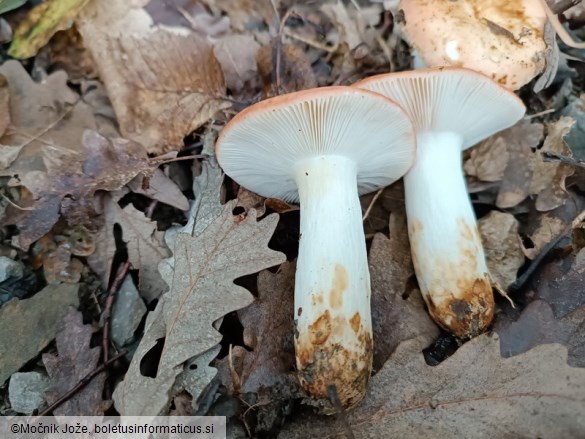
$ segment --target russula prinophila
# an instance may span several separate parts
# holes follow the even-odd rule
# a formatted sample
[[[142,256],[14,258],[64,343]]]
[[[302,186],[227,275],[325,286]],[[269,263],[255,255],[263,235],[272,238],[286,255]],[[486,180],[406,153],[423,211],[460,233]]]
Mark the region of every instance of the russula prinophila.
[[[414,130],[407,114],[390,100],[378,94],[356,88],[339,86],[307,90],[271,98],[250,107],[238,114],[224,127],[216,144],[217,159],[225,173],[241,185],[261,195],[300,203],[300,239],[295,284],[295,342],[297,367],[301,384],[327,411],[330,386],[334,387],[343,406],[349,408],[361,400],[365,392],[372,365],[372,332],[370,310],[370,283],[359,195],[390,184],[402,176],[413,163],[415,151]]]
[[[544,40],[544,28],[547,20],[547,16],[540,0],[458,0],[454,1],[438,0],[402,0],[398,6],[400,27],[409,43],[428,67],[448,66],[469,68],[484,74],[510,90],[517,90],[542,72],[546,64],[546,44]]]
[[[484,331],[491,322],[494,311],[492,288],[474,213],[467,193],[462,167],[461,151],[497,132],[516,123],[525,114],[525,107],[520,99],[484,75],[462,68],[440,68],[378,75],[359,82],[353,85],[379,93],[395,101],[410,115],[417,133],[417,155],[414,166],[404,177],[406,210],[413,263],[420,288],[430,313],[436,322],[459,337],[466,338],[472,337]]]

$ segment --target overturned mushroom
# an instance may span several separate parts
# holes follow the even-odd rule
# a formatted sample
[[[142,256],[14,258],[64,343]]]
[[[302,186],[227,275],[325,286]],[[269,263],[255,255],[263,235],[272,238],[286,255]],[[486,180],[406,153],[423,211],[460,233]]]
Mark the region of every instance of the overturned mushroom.
[[[491,283],[474,213],[467,192],[461,164],[461,151],[493,134],[514,124],[524,115],[525,108],[521,100],[485,76],[467,69],[457,68],[444,68],[380,75],[358,82],[355,86],[377,92],[397,102],[411,117],[417,133],[417,157],[414,165],[405,177],[405,198],[412,257],[419,284],[430,313],[436,322],[459,337],[467,338],[475,336],[485,330],[493,318],[494,306]]]
[[[459,0],[455,1],[435,0],[402,0],[399,5],[401,28],[413,48],[428,67],[448,66],[469,68],[484,74],[510,90],[517,90],[543,71],[546,64],[546,44],[544,38],[544,28],[547,20],[547,16],[540,0]]]
[[[319,89],[308,90],[268,99],[242,111],[224,128],[216,144],[217,158],[225,173],[245,187],[262,195],[301,203],[300,238],[295,287],[295,341],[297,365],[301,384],[328,411],[329,390],[333,385],[344,407],[351,407],[361,400],[365,392],[372,365],[372,332],[370,312],[370,283],[359,195],[390,184],[403,175],[413,163],[415,143],[413,128],[408,116],[394,103],[381,95],[351,87],[327,87]]]

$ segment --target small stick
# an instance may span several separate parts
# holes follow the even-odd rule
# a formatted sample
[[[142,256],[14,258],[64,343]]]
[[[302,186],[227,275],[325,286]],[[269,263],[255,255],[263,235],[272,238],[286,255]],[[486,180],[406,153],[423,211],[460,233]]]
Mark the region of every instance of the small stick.
[[[539,112],[529,115],[527,115],[523,118],[526,120],[528,120],[555,112],[557,110],[553,109],[549,109]]]
[[[130,265],[129,261],[126,261],[119,270],[116,277],[110,286],[106,300],[105,307],[102,315],[104,320],[104,325],[102,338],[103,360],[104,364],[108,363],[108,355],[111,312],[115,297],[115,295],[128,272]]]
[[[48,416],[58,407],[64,402],[72,397],[76,393],[92,381],[92,379],[104,371],[116,361],[126,354],[128,352],[124,349],[119,353],[108,361],[103,363],[98,367],[84,377],[70,390],[60,397],[46,409],[41,413],[37,416]]]
[[[551,152],[542,152],[541,154],[544,160],[545,161],[556,162],[560,162],[572,166],[578,167],[585,168],[585,161],[578,160],[574,158],[558,154]]]
[[[363,216],[362,221],[365,221],[368,217],[375,203],[382,193],[385,188],[380,188],[376,193],[370,203],[366,211]]]

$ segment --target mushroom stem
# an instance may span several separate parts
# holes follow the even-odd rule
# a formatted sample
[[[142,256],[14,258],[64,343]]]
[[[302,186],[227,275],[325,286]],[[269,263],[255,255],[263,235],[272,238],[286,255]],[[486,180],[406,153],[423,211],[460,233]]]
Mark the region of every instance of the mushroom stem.
[[[343,407],[351,407],[361,400],[365,393],[371,369],[373,348],[370,309],[370,283],[365,242],[357,186],[357,169],[355,161],[341,156],[330,155],[315,157],[300,161],[295,168],[295,178],[298,188],[301,210],[299,255],[297,265],[295,289],[295,337],[296,357],[300,382],[313,397],[324,400],[328,398],[328,386],[334,385]]]
[[[468,195],[461,165],[462,136],[452,132],[421,132],[417,138],[417,158],[414,165],[405,177],[405,194],[409,236],[413,261],[420,288],[432,316],[436,322],[459,337],[472,337],[484,331],[493,318],[494,306],[491,284],[475,216]]]

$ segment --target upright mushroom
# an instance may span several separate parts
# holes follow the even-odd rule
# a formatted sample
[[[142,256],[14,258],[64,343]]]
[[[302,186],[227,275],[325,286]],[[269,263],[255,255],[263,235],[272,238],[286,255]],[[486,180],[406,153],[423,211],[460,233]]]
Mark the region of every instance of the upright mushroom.
[[[327,411],[330,385],[334,387],[343,406],[349,408],[361,400],[365,392],[372,365],[372,332],[370,312],[370,283],[361,209],[358,196],[389,184],[401,177],[413,163],[415,147],[413,127],[406,113],[390,100],[378,94],[350,87],[325,87],[275,97],[251,106],[234,117],[223,129],[216,145],[217,159],[227,175],[243,186],[262,195],[301,203],[300,238],[295,287],[295,342],[297,367],[301,384]]]
[[[542,72],[546,64],[546,44],[544,40],[544,28],[547,20],[547,16],[540,0],[459,0],[455,1],[435,0],[402,0],[399,5],[401,28],[411,45],[427,66],[431,67],[448,66],[469,68],[489,76],[501,85],[512,90],[520,88]]]
[[[459,337],[470,338],[484,331],[491,322],[494,311],[492,288],[474,213],[467,193],[461,162],[461,151],[493,134],[514,124],[524,115],[525,108],[521,100],[484,75],[462,68],[441,68],[378,75],[353,84],[357,87],[377,92],[394,100],[410,115],[417,133],[417,157],[414,165],[405,177],[405,199],[412,256],[418,282],[430,313],[436,322]]]

